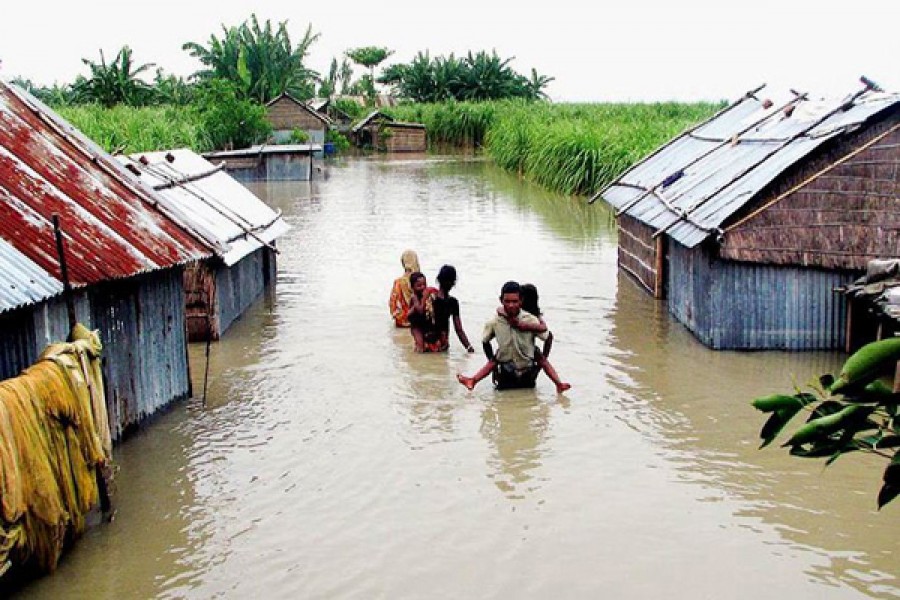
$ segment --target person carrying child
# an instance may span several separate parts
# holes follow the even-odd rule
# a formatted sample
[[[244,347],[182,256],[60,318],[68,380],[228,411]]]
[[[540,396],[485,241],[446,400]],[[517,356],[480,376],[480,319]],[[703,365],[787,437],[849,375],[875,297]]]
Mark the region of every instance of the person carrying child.
[[[421,271],[416,253],[412,250],[405,250],[401,256],[401,264],[404,270],[403,274],[394,280],[389,298],[389,310],[397,328],[406,328],[410,327],[408,316],[411,297],[413,293],[410,278],[413,273]]]
[[[555,369],[549,362],[548,358],[552,344],[553,336],[540,316],[536,286],[528,284],[521,286],[516,281],[509,281],[502,286],[500,298],[502,304],[494,318],[486,323],[482,339],[484,351],[488,359],[487,363],[471,377],[457,374],[458,381],[470,390],[489,374],[493,372],[495,385],[498,390],[511,388],[534,387],[536,376],[544,370],[556,386],[557,392],[561,393],[571,388],[570,384],[561,381]],[[538,350],[535,345],[536,338],[544,341],[543,351]],[[491,341],[496,338],[498,346],[498,352],[494,353]]]

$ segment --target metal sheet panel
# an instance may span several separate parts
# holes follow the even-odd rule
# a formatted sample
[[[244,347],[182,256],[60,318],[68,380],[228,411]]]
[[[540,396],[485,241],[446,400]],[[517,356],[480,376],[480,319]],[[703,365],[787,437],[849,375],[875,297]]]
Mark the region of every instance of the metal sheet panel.
[[[669,235],[686,246],[693,247],[708,237],[733,214],[750,201],[767,185],[826,141],[855,129],[872,117],[900,103],[900,94],[866,91],[848,105],[846,99],[795,100],[793,112],[787,117],[782,109],[788,103],[784,98],[778,99],[767,109],[757,96],[745,97],[706,123],[680,136],[625,173],[603,192],[604,199],[616,208]]]
[[[794,350],[843,349],[845,333],[845,308],[843,295],[834,292],[834,288],[854,280],[854,274],[805,268],[724,261],[713,257],[702,246],[690,249],[673,242],[670,250],[667,280],[669,311],[705,344],[713,349],[754,350],[771,349]]]
[[[227,173],[187,148],[164,152],[145,153],[128,157],[118,157],[120,161],[140,173],[139,178],[149,187],[171,186],[158,191],[198,230],[206,231],[212,237],[211,241],[224,250],[217,252],[229,267],[265,244],[269,244],[289,228],[280,215]]]
[[[136,186],[124,176],[118,163],[54,113],[21,90],[0,81],[0,236],[52,277],[61,280],[51,216],[58,213],[65,234],[70,281],[77,286],[136,275],[211,256],[210,248],[165,213],[164,200],[150,190]]]
[[[0,272],[2,276],[0,283],[0,313],[25,305],[38,302],[60,294],[63,290],[63,284],[58,280],[50,276],[47,272],[25,256],[4,240],[0,238]]]

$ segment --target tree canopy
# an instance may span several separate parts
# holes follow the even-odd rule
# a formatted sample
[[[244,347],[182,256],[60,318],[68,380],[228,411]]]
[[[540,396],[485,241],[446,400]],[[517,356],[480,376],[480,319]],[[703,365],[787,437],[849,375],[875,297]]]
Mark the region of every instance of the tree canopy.
[[[207,67],[195,73],[195,77],[201,80],[224,79],[235,82],[237,94],[241,97],[265,103],[285,92],[304,100],[314,96],[318,73],[306,67],[304,63],[311,45],[319,38],[319,34],[312,31],[312,25],[308,26],[302,39],[294,46],[287,30],[287,21],[280,22],[274,30],[268,19],[261,27],[254,13],[249,20],[238,26],[227,27],[222,24],[222,37],[211,34],[206,46],[196,42],[186,42],[182,47]]]
[[[95,62],[83,57],[82,62],[90,68],[90,78],[79,77],[73,85],[74,96],[84,102],[94,102],[110,107],[120,103],[135,106],[139,106],[149,103],[153,96],[153,88],[139,78],[140,74],[155,66],[151,63],[139,65],[134,65],[131,47],[126,45],[122,47],[111,62],[107,63],[102,50],[100,50],[100,62]]]
[[[398,96],[417,102],[439,102],[448,100],[469,101],[495,100],[509,98],[523,98],[529,100],[547,99],[544,89],[554,78],[538,74],[536,70],[532,69],[530,78],[520,75],[509,66],[513,58],[501,59],[494,50],[490,53],[483,51],[474,54],[470,52],[461,59],[452,54],[448,57],[431,58],[427,51],[417,54],[410,63],[392,65],[386,68],[378,82],[392,86]]]

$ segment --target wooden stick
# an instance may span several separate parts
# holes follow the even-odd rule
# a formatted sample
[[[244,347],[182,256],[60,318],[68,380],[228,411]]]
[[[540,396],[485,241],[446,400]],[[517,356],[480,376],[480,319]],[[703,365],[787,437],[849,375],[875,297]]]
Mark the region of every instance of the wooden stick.
[[[54,228],[56,247],[58,258],[60,265],[60,271],[63,285],[64,295],[67,310],[70,336],[68,336],[71,341],[71,333],[77,323],[77,318],[74,303],[73,293],[69,279],[65,254],[63,236],[60,224],[59,214],[53,213],[52,218]]]

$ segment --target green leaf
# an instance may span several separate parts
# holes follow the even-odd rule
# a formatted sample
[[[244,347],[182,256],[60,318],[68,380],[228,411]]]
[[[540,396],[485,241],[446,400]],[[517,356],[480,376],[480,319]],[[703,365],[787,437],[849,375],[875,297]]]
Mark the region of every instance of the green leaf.
[[[883,480],[887,485],[900,486],[900,449],[894,455],[891,462],[885,470],[883,476]]]
[[[760,446],[762,448],[770,444],[786,425],[799,411],[801,407],[797,406],[792,408],[787,408],[778,410],[771,414],[761,430],[760,437],[763,440]]]
[[[835,380],[834,376],[831,374],[825,374],[819,377],[819,382],[822,387],[827,390],[831,387]]]
[[[878,495],[877,504],[879,510],[894,499],[900,494],[900,485],[894,485],[884,484],[881,489]]]
[[[773,412],[782,409],[786,409],[795,407],[799,408],[803,406],[804,402],[795,396],[779,394],[775,394],[754,399],[752,402],[753,407],[762,412]]]
[[[856,431],[865,426],[865,421],[868,415],[873,411],[875,407],[859,405],[847,405],[837,412],[811,419],[792,436],[785,445],[795,446],[826,437],[833,433],[846,428],[852,428]]]

